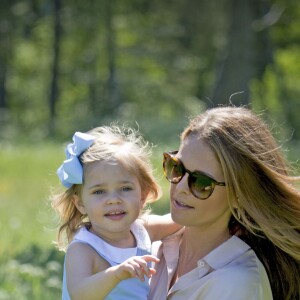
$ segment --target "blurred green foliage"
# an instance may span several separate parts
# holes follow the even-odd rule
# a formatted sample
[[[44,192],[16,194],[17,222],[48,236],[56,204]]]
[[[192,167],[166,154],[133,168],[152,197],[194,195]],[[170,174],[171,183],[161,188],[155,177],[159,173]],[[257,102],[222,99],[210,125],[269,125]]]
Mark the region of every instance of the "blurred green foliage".
[[[84,130],[116,120],[140,124],[141,130],[146,137],[157,142],[174,141],[186,122],[186,118],[195,114],[210,106],[215,106],[219,104],[212,96],[219,75],[218,70],[225,62],[228,43],[228,32],[233,16],[234,0],[186,1],[174,0],[172,4],[159,1],[90,1],[86,3],[75,1],[39,1],[18,0],[1,3],[0,24],[0,79],[0,115],[0,142],[31,141],[41,140],[47,137],[64,140],[76,130]],[[253,14],[252,30],[255,35],[265,33],[270,46],[268,62],[257,62],[262,69],[261,76],[254,77],[247,83],[250,87],[250,99],[245,103],[257,110],[263,110],[275,121],[285,128],[289,136],[293,132],[293,139],[300,140],[300,122],[295,108],[300,107],[299,68],[300,4],[293,0],[248,1],[249,8]],[[221,103],[245,104],[237,95]],[[240,53],[246,52],[245,45],[239,43]],[[55,57],[58,62],[57,71],[53,71]],[[258,13],[261,1],[265,10]],[[229,71],[226,76],[233,76]],[[244,66],[240,64],[241,72]],[[56,54],[55,47],[59,49]]]
[[[5,300],[18,299],[22,300],[35,299],[43,299],[47,300],[60,299],[61,295],[63,256],[54,249],[48,249],[46,250],[30,244],[20,254],[15,257],[10,257],[7,259],[1,259],[0,278],[0,299]]]

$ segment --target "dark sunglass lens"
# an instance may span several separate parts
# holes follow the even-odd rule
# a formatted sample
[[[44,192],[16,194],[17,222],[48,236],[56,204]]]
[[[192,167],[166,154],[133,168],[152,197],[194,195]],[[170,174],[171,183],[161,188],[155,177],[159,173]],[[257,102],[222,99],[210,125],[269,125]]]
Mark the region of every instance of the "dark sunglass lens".
[[[195,196],[200,199],[205,199],[209,197],[212,193],[215,185],[213,180],[207,176],[206,175],[198,174],[194,174],[196,175],[189,176],[190,186],[191,189],[194,195]]]
[[[165,158],[164,167],[165,175],[168,180],[173,183],[178,183],[181,179],[183,175],[183,168],[179,161],[178,161],[170,156]]]

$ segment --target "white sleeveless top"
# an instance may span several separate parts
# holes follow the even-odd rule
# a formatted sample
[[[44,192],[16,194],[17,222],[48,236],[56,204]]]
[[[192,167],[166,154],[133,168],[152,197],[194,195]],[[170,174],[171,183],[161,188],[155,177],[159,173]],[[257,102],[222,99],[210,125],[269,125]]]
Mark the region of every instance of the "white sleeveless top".
[[[71,243],[82,243],[87,244],[91,247],[112,266],[118,265],[127,259],[133,256],[139,256],[151,254],[151,241],[147,231],[146,230],[139,220],[138,220],[131,225],[131,231],[136,239],[137,247],[131,248],[121,248],[115,247],[109,244],[96,235],[90,232],[84,227],[79,230],[74,237]],[[122,281],[107,295],[106,300],[118,300],[141,299],[147,299],[149,292],[149,281],[147,277],[145,277],[145,281],[143,282],[136,278],[127,279]],[[62,294],[62,300],[70,300],[67,288],[65,266],[64,267]]]

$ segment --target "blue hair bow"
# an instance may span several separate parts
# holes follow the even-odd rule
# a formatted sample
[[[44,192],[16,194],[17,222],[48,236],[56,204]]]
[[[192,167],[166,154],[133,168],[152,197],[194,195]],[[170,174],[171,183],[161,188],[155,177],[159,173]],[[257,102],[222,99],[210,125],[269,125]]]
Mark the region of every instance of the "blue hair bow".
[[[76,132],[73,136],[73,143],[67,145],[66,150],[66,159],[61,166],[57,169],[57,174],[59,178],[62,183],[66,188],[70,188],[74,184],[82,184],[83,180],[83,169],[81,164],[78,158],[88,147],[90,147],[95,139],[95,137],[91,135],[79,132]]]

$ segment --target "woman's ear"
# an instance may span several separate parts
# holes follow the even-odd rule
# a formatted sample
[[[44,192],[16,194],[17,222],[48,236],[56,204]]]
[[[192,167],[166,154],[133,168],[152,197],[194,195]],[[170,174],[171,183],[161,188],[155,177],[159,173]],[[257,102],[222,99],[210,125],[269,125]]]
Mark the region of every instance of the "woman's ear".
[[[235,209],[239,209],[240,205],[240,202],[238,194],[234,194],[236,195],[233,197],[232,196],[233,200],[231,202],[233,208]]]
[[[74,194],[72,198],[72,200],[77,209],[79,210],[82,215],[85,215],[86,213],[86,211],[81,199],[80,198],[78,195]]]

